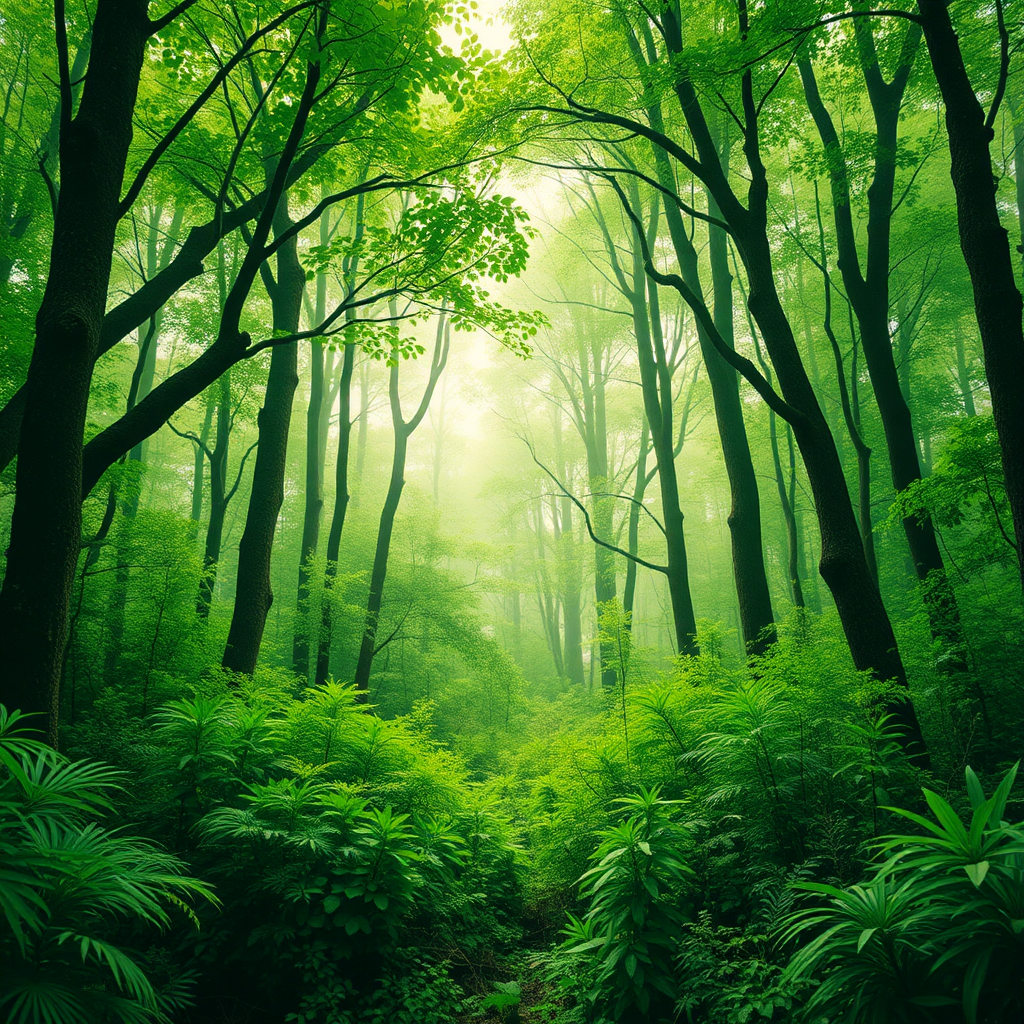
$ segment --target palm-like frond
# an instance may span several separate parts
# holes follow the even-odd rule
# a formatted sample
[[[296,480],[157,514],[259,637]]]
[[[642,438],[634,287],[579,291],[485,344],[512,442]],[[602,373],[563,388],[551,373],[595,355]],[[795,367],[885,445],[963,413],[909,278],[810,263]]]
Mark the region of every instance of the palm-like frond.
[[[111,805],[111,794],[120,786],[121,774],[102,764],[70,761],[32,740],[17,736],[18,717],[0,711],[0,907],[11,931],[0,934],[0,1010],[9,1024],[87,1024],[111,1016],[130,1024],[164,1020],[153,988],[137,958],[117,941],[117,932],[124,921],[166,927],[173,906],[191,913],[189,905],[197,900],[215,900],[209,886],[185,875],[180,861],[153,843],[120,830],[106,829],[96,818]]]

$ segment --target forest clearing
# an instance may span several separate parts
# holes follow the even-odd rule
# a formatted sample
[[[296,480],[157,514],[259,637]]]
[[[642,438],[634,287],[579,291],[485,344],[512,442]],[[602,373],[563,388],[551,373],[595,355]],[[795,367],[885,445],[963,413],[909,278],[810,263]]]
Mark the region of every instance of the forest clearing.
[[[630,0],[7,0],[0,9],[0,1022],[36,1024],[1024,1024],[1024,321],[1024,0]]]

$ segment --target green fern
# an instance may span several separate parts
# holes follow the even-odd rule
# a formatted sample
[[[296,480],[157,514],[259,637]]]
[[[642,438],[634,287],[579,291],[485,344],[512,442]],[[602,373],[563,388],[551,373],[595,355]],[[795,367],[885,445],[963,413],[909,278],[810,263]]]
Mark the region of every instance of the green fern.
[[[181,862],[152,843],[102,826],[97,819],[109,808],[122,776],[106,766],[69,760],[21,732],[23,716],[0,707],[0,900],[0,906],[10,930],[0,934],[0,1010],[9,1024],[85,1024],[111,1019],[134,1023],[166,1020],[159,994],[147,974],[143,959],[118,940],[125,922],[164,929],[170,925],[174,908],[187,909],[196,899],[216,902],[208,885],[184,875]]]

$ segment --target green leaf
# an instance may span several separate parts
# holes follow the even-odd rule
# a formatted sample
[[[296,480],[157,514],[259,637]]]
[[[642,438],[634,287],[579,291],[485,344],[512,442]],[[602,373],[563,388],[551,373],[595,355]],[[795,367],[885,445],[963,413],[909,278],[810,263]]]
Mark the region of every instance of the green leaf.
[[[965,770],[966,782],[968,792],[972,807],[976,811],[985,801],[984,793],[980,781],[972,768],[968,766]]]
[[[861,952],[874,933],[878,930],[875,926],[862,930],[859,936],[856,949],[857,953]]]
[[[975,863],[964,865],[964,869],[975,886],[980,888],[988,872],[990,866],[990,862],[986,860]]]

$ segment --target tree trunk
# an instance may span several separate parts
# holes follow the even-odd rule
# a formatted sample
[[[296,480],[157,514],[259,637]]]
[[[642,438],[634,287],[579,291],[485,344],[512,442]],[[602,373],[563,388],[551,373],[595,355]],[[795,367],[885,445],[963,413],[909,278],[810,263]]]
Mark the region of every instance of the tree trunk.
[[[68,110],[62,118],[60,148],[62,193],[56,213],[47,284],[36,320],[36,338],[29,371],[18,455],[17,484],[5,578],[0,596],[0,700],[9,707],[46,715],[48,740],[56,745],[59,714],[59,684],[67,635],[69,607],[81,537],[82,442],[93,365],[100,342],[124,170],[132,134],[132,120],[149,28],[145,0],[99,0],[95,15],[90,65],[76,117]]]
[[[1015,281],[1008,232],[1000,223],[990,150],[993,134],[967,74],[959,44],[945,0],[918,0],[918,9],[931,62],[944,101],[961,247],[970,274],[996,430],[1000,442],[1007,497],[1013,520],[1021,578],[1024,585],[1024,329],[1022,325],[1022,298]]]
[[[595,331],[591,331],[589,347],[581,333],[578,340],[580,371],[585,413],[584,435],[593,524],[596,534],[606,539],[613,535],[614,499],[609,493],[613,488],[609,478],[605,380],[606,346]],[[617,599],[617,580],[614,553],[601,545],[594,545],[595,569],[595,625],[598,636],[602,634],[600,622],[602,611]],[[601,669],[601,685],[607,689],[616,686],[616,642],[610,638],[599,642],[598,647]]]
[[[638,539],[640,510],[645,494],[648,481],[647,460],[650,447],[650,433],[645,415],[642,421],[640,444],[638,452],[634,489],[629,513],[627,550],[635,557],[638,553]],[[630,627],[632,627],[632,615],[634,607],[637,570],[637,562],[628,558],[623,591],[623,609]]]
[[[211,607],[221,553],[224,523],[228,501],[227,477],[231,427],[231,373],[227,370],[218,383],[219,393],[217,404],[217,425],[214,446],[210,454],[210,513],[205,542],[203,569],[197,602],[197,614],[202,619],[207,618]]]
[[[349,499],[349,457],[352,428],[351,407],[351,389],[355,357],[355,344],[347,344],[344,349],[339,397],[339,435],[335,473],[335,498],[327,546],[324,590],[321,601],[321,623],[317,642],[315,684],[321,687],[329,676],[333,631],[332,597],[336,579],[341,540]]]
[[[705,330],[697,323],[698,340],[711,388],[718,430],[731,493],[731,507],[728,519],[732,552],[733,572],[745,648],[752,654],[760,654],[775,640],[774,619],[764,560],[759,493],[744,422],[737,375],[716,350]],[[722,228],[709,224],[709,248],[716,328],[729,346],[734,344],[732,277],[728,264],[727,236]],[[671,202],[665,204],[665,213],[682,278],[698,296],[703,296],[697,253],[684,225],[679,209]],[[676,187],[671,167],[665,152],[653,146],[659,179],[664,187]],[[664,125],[660,105],[649,109],[651,123],[659,129]],[[709,213],[721,217],[713,196],[708,190]],[[728,147],[723,145],[723,162],[728,162]]]
[[[537,557],[538,569],[536,575],[536,582],[538,607],[555,670],[558,679],[565,678],[565,671],[559,623],[559,611],[557,595],[553,595],[547,570],[547,562],[545,552],[544,510],[542,500],[537,505],[535,520],[535,531],[537,542]]]
[[[581,601],[582,581],[582,567],[572,520],[572,502],[565,494],[559,499],[552,495],[551,504],[554,544],[557,560],[560,601],[562,607],[563,629],[562,645],[564,675],[571,683],[583,687],[586,678],[582,652],[583,637]],[[564,453],[561,418],[557,407],[551,407],[551,415],[556,471],[559,480],[564,481],[570,490],[569,469]]]
[[[891,83],[883,82],[869,25],[855,26],[876,127],[874,171],[868,191],[867,268],[863,275],[855,239],[846,161],[832,119],[820,97],[812,65],[806,58],[799,63],[807,101],[828,157],[840,272],[858,323],[867,366],[885,434],[893,485],[900,492],[922,477],[910,409],[894,359],[889,329],[890,237],[895,180],[899,114],[906,85],[921,36],[917,25],[907,28],[900,67]],[[959,651],[964,643],[956,599],[946,573],[931,518],[924,515],[904,518],[903,526],[914,567],[923,590],[933,636],[948,650]],[[862,499],[861,519],[869,565],[875,561],[870,523],[866,457],[862,446],[858,448],[858,469]]]
[[[630,296],[645,412],[650,429],[660,485],[663,524],[666,544],[667,575],[677,652],[692,656],[698,653],[695,615],[689,586],[688,563],[684,531],[684,517],[679,504],[678,481],[675,464],[675,445],[672,404],[672,383],[661,336],[660,314],[655,312],[657,284],[645,278],[639,242],[634,238],[633,285]]]
[[[716,418],[731,492],[732,506],[728,519],[732,544],[733,570],[740,613],[741,629],[747,651],[755,655],[763,654],[775,639],[774,619],[764,560],[759,492],[744,421],[737,374],[714,349],[701,329],[698,336],[713,395]],[[709,252],[713,282],[715,323],[721,335],[732,348],[734,342],[732,280],[728,264],[727,239],[724,229],[709,224]],[[719,213],[710,194],[709,206],[714,216]],[[699,287],[694,259],[695,290]]]
[[[267,616],[273,600],[270,572],[274,536],[281,507],[283,503],[288,441],[294,395],[298,382],[296,341],[273,346],[264,405],[258,416],[259,441],[246,523],[240,543],[237,581],[234,608],[222,664],[231,671],[251,675],[255,670]],[[297,236],[293,236],[277,252],[277,280],[271,292],[274,329],[290,333],[298,330],[305,276],[297,255]],[[281,198],[274,221],[275,234],[282,234],[290,225],[287,194]]]
[[[391,478],[380,517],[369,590],[364,627],[354,679],[354,685],[361,700],[365,701],[368,697],[370,675],[376,650],[377,629],[382,600],[394,522],[404,485],[404,471],[408,445],[408,436],[400,420],[396,425]],[[393,396],[397,396],[398,370],[397,362],[391,369],[391,391]]]
[[[867,562],[836,447],[799,354],[792,328],[780,301],[767,226],[769,187],[760,149],[759,112],[750,72],[744,73],[740,84],[743,116],[744,150],[748,171],[747,206],[742,204],[732,189],[722,167],[694,86],[684,75],[676,79],[675,90],[697,154],[703,182],[713,195],[729,226],[749,280],[748,306],[762,334],[787,406],[795,413],[793,428],[805,465],[821,530],[821,573],[833,594],[855,666],[906,688],[907,678],[890,621]],[[907,747],[923,761],[927,758],[914,706],[908,701],[887,701],[885,707],[902,730]],[[681,28],[671,11],[663,11],[662,25],[665,42],[673,56],[683,53]],[[745,24],[746,6],[739,11]]]
[[[403,418],[399,388],[399,355],[393,352],[389,383],[389,397],[395,438],[391,478],[380,518],[362,639],[354,679],[358,699],[365,701],[368,697],[370,676],[377,649],[377,630],[394,522],[405,481],[404,474],[409,438],[425,416],[438,381],[446,365],[450,343],[450,321],[442,306],[432,357],[428,381],[416,412],[407,423]],[[392,317],[396,312],[396,303],[392,299]]]
[[[308,678],[311,623],[302,619],[308,619],[309,587],[312,563],[317,551],[323,506],[323,494],[321,470],[322,461],[319,446],[321,412],[324,401],[324,349],[321,340],[313,339],[310,345],[311,376],[310,393],[306,419],[305,493],[302,537],[301,541],[295,628],[293,647],[293,669],[300,675]]]
[[[205,489],[205,472],[206,454],[204,448],[208,443],[216,402],[211,394],[207,399],[203,423],[200,431],[199,438],[201,443],[195,446],[191,508],[190,513],[190,519],[193,525],[192,530],[192,539],[196,540],[202,518],[204,487]]]

